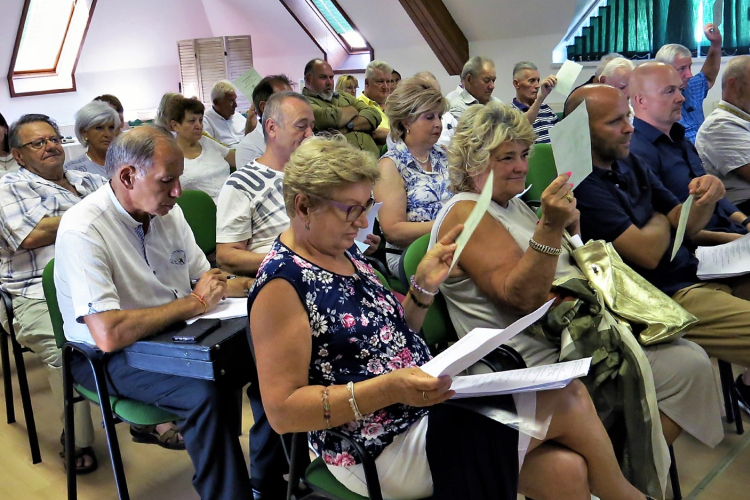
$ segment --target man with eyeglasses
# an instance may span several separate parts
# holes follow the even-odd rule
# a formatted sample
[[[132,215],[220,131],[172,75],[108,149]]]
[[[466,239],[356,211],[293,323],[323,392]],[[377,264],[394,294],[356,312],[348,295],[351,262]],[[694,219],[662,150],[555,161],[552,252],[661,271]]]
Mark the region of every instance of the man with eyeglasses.
[[[62,355],[56,344],[42,286],[42,270],[54,256],[56,234],[63,213],[104,184],[107,179],[96,174],[72,170],[64,171],[63,166],[65,157],[58,128],[55,122],[45,115],[29,113],[10,126],[9,143],[14,158],[22,168],[3,177],[0,184],[0,287],[12,297],[15,331],[19,342],[39,355],[47,366],[50,385],[62,419],[63,409]],[[80,474],[91,472],[98,466],[92,447],[94,434],[88,401],[75,404],[76,472]]]
[[[388,134],[390,130],[388,118],[384,111],[384,107],[386,99],[390,93],[393,82],[392,77],[392,68],[385,62],[376,60],[369,63],[366,69],[365,76],[365,87],[363,93],[357,98],[378,111],[382,119],[381,123],[372,133],[374,141],[380,145],[385,144]]]
[[[240,142],[245,135],[246,124],[247,120],[239,113],[235,111],[237,107],[237,96],[236,89],[230,81],[222,80],[215,83],[211,90],[212,107],[206,110],[203,119],[204,132],[217,141],[230,148],[234,148],[236,144]]]

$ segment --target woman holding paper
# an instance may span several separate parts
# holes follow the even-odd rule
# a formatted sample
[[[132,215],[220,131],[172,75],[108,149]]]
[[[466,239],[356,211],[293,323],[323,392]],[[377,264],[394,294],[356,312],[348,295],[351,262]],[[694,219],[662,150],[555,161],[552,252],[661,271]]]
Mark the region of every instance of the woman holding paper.
[[[521,354],[529,367],[595,355],[597,359],[586,382],[600,414],[623,413],[628,429],[626,446],[647,468],[635,463],[623,464],[634,484],[665,488],[668,463],[667,448],[683,429],[712,447],[723,438],[719,401],[710,361],[701,347],[684,339],[648,347],[641,346],[624,320],[616,319],[589,286],[571,256],[567,234],[579,233],[579,214],[568,173],[556,177],[542,194],[543,215],[540,220],[516,195],[523,192],[531,149],[536,136],[521,111],[493,102],[485,106],[473,106],[463,114],[448,151],[452,188],[456,193],[439,214],[432,231],[431,244],[448,233],[452,227],[467,220],[492,172],[491,204],[461,254],[453,272],[441,286],[454,325],[460,337],[477,327],[503,328],[553,298],[557,301],[544,320],[507,342]]]
[[[330,471],[349,489],[366,496],[361,462],[345,442],[324,431],[331,427],[350,436],[375,457],[385,498],[420,498],[432,495],[437,499],[515,499],[517,490],[539,499],[584,499],[592,489],[601,499],[644,499],[622,476],[606,434],[582,385],[574,381],[564,389],[539,393],[536,405],[537,419],[550,421],[545,439],[557,441],[558,447],[533,439],[518,476],[518,432],[477,413],[440,403],[452,396],[450,377],[432,377],[418,368],[431,358],[428,348],[417,333],[439,284],[447,277],[460,225],[447,232],[422,260],[401,305],[381,283],[353,244],[358,230],[366,225],[366,213],[372,205],[371,188],[381,175],[372,157],[337,138],[312,137],[303,142],[285,167],[284,195],[291,226],[275,242],[260,268],[250,295],[250,324],[263,403],[270,424],[278,433],[309,432],[313,449],[323,457]],[[504,397],[511,409],[513,399]]]
[[[447,160],[444,149],[436,144],[442,132],[441,117],[448,107],[448,102],[430,81],[418,78],[411,78],[401,83],[388,98],[385,105],[385,111],[390,121],[390,137],[395,143],[394,147],[384,154],[379,163],[382,176],[374,189],[376,201],[384,203],[379,212],[379,221],[390,248],[404,249],[415,240],[431,230],[433,222],[443,203],[450,198]],[[393,274],[398,276],[399,255],[388,253],[388,267]]]

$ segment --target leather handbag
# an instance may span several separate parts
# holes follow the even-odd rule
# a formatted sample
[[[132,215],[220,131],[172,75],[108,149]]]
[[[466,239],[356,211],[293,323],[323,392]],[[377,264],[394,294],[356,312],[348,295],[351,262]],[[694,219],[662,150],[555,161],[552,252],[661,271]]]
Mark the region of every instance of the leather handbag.
[[[632,269],[624,262],[611,244],[600,240],[591,240],[584,245],[571,250],[572,255],[592,288],[600,294],[611,312],[629,321],[636,332],[639,326],[643,327],[638,336],[639,342],[646,346],[673,341],[682,337],[688,327],[696,323],[698,319]]]

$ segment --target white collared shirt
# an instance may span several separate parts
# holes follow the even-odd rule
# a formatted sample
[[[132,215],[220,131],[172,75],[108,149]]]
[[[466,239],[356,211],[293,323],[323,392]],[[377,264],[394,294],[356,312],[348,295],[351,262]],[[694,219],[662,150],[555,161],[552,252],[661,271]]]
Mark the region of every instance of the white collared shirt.
[[[255,160],[264,154],[266,149],[265,138],[260,118],[258,124],[253,131],[245,136],[236,146],[235,158],[237,169],[247,165]]]
[[[450,105],[450,113],[454,115],[457,120],[459,120],[463,112],[470,106],[479,103],[479,101],[465,89],[463,89],[459,94],[449,101]],[[493,96],[490,97],[490,102],[496,102],[502,104],[501,100]]]
[[[212,107],[206,110],[204,115],[203,122],[204,131],[219,142],[230,148],[238,143],[245,136],[245,132],[246,119],[239,113],[234,113],[228,120],[219,115]]]
[[[94,345],[93,337],[82,319],[87,315],[113,310],[142,309],[160,306],[191,294],[190,279],[196,279],[211,266],[198,246],[178,204],[166,216],[154,216],[145,235],[141,224],[130,216],[117,199],[110,185],[107,184],[66,212],[62,219],[57,234],[54,275],[60,309],[64,320],[66,339]]]

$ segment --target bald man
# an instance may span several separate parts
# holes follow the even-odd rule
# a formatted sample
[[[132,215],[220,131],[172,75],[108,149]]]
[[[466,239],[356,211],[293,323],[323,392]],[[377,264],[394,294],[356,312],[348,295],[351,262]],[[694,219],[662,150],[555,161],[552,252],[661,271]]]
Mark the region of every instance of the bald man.
[[[703,347],[708,354],[745,367],[750,367],[750,301],[732,295],[750,286],[750,280],[746,277],[729,282],[705,282],[697,279],[697,258],[682,244],[674,259],[670,259],[673,242],[673,229],[677,227],[682,204],[629,149],[633,128],[627,120],[627,99],[619,90],[603,85],[590,85],[574,91],[565,107],[567,115],[585,100],[589,113],[594,171],[576,188],[577,206],[581,214],[581,228],[584,239],[602,239],[612,243],[619,254],[632,268],[698,318],[699,322],[687,332],[686,337]],[[725,191],[720,181],[715,176],[705,175],[690,180],[688,192],[695,195],[685,234],[690,238],[704,228]],[[750,402],[750,392],[745,384],[750,382],[747,371],[742,380],[738,380],[737,388]]]
[[[688,187],[692,179],[706,175],[696,148],[686,137],[685,128],[680,122],[684,98],[679,90],[682,82],[678,72],[670,65],[658,62],[649,62],[641,65],[633,71],[630,86],[632,90],[631,103],[635,112],[634,131],[630,148],[657,176],[660,180],[679,200],[684,201],[688,196]],[[715,211],[705,228],[690,239],[697,245],[712,245],[730,242],[747,233],[748,217],[727,199],[723,198],[717,202]]]
[[[708,116],[698,132],[696,147],[706,170],[720,178],[725,184],[728,199],[744,211],[750,212],[750,55],[736,56],[727,64],[722,77],[722,99],[716,109]]]

